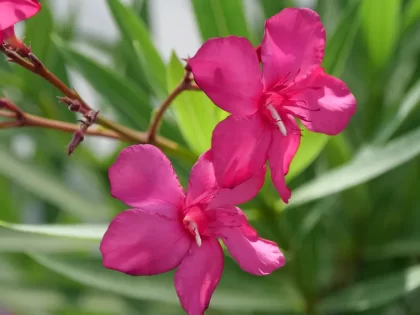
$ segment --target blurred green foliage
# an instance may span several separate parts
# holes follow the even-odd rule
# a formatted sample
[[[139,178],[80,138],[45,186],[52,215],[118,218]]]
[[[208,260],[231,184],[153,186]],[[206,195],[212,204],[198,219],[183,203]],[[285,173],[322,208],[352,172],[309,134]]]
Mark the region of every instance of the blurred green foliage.
[[[290,205],[283,205],[269,180],[257,198],[242,207],[262,236],[277,241],[286,253],[287,266],[267,277],[254,277],[242,272],[231,259],[226,259],[225,273],[207,312],[214,315],[311,314],[397,314],[420,315],[420,79],[420,0],[317,0],[314,7],[321,16],[327,31],[327,46],[324,64],[326,71],[343,79],[354,93],[358,101],[357,113],[344,133],[333,138],[304,131],[304,138],[287,179],[293,190]],[[118,143],[113,151],[105,156],[96,154],[93,145],[83,143],[69,159],[64,152],[70,135],[41,129],[1,130],[0,140],[0,306],[20,314],[36,315],[157,314],[182,314],[169,274],[153,277],[131,277],[102,268],[98,248],[100,239],[113,215],[123,210],[125,206],[110,197],[106,170],[124,144]],[[77,70],[99,94],[103,113],[112,114],[122,124],[145,131],[153,114],[154,102],[164,99],[182,77],[182,64],[174,53],[167,64],[160,56],[149,30],[150,18],[145,1],[135,1],[132,6],[123,5],[119,0],[106,0],[121,37],[117,42],[106,42],[75,30],[76,12],[69,12],[64,20],[55,18],[44,0],[41,13],[26,23],[25,39],[32,44],[33,52],[63,81],[71,84],[69,70]],[[248,16],[242,0],[190,0],[202,39],[233,34],[247,37],[256,45],[261,41],[264,20],[285,7],[296,5],[292,0],[254,0],[261,13]],[[227,114],[216,108],[202,92],[187,92],[175,101],[161,128],[164,136],[187,147],[197,156],[209,146],[212,128]],[[74,122],[75,116],[56,102],[58,92],[38,77],[0,59],[0,87],[4,93],[29,113]],[[80,41],[110,58],[112,64],[106,65],[79,50]],[[171,157],[183,184],[187,182],[191,162]],[[30,153],[25,154],[16,149],[16,142]]]

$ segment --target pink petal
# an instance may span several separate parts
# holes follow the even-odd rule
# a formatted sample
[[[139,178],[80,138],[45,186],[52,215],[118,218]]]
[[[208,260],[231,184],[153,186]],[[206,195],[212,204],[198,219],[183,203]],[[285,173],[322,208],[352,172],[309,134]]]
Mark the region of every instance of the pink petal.
[[[245,214],[240,208],[233,206],[225,206],[225,207],[210,209],[205,212],[207,219],[207,235],[216,236],[221,236],[220,229],[229,228],[242,228],[242,230],[248,237],[253,238],[257,237],[259,235],[257,233],[249,224]]]
[[[188,63],[192,70],[196,83],[209,97],[214,103],[222,109],[236,115],[250,115],[257,111],[258,107],[258,102],[262,92],[261,73],[257,56],[251,43],[245,38],[233,36],[223,38],[214,38],[206,41],[193,58],[189,59]]]
[[[174,209],[183,202],[184,197],[184,193],[170,162],[162,152],[157,148],[151,145],[134,145],[124,149],[120,154],[115,162],[109,169],[109,177],[111,185],[111,192],[112,196],[126,203],[127,205],[140,208],[145,205],[154,205],[162,203],[169,203],[175,206]]]
[[[117,215],[111,223],[102,240],[100,248],[103,258],[103,263],[106,268],[117,270],[132,275],[153,275],[162,273],[173,269],[179,265],[189,249],[191,245],[191,238],[177,218],[171,218],[156,214],[154,210],[146,208],[127,210]],[[174,209],[163,209],[169,212],[174,211]],[[168,204],[163,207],[170,207]]]
[[[243,270],[254,275],[266,275],[281,267],[285,264],[285,259],[277,244],[274,242],[260,238],[247,222],[240,227],[225,227],[217,229],[218,236],[222,236],[221,237],[231,255],[238,263]]]
[[[0,0],[0,32],[10,27],[19,22],[27,19],[31,17],[37,13],[41,8],[41,6],[39,2],[35,0]]]
[[[186,207],[196,204],[200,202],[207,201],[214,196],[217,186],[216,180],[214,172],[214,168],[211,159],[211,151],[207,151],[200,156],[198,160],[192,168],[188,185],[186,200]]]
[[[211,202],[210,202],[207,209],[212,209],[232,205],[239,205],[248,201],[252,199],[257,195],[264,183],[266,170],[265,164],[260,171],[255,175],[250,178],[241,184],[231,189],[229,188],[224,188],[218,191]]]
[[[203,315],[203,313],[208,307],[213,293],[220,280],[223,270],[223,265],[224,257],[222,248],[215,238],[204,239],[200,248],[195,243],[191,246],[191,250],[185,257],[178,269],[175,276],[175,285],[178,296],[185,311],[190,315]]]
[[[225,188],[234,188],[256,174],[261,171],[267,159],[267,153],[269,144],[271,140],[271,133],[260,116],[258,114],[247,117],[238,117],[230,116],[218,124],[213,132],[211,149],[216,178],[220,187]]]
[[[265,32],[261,49],[261,55],[263,66],[263,76],[264,86],[266,90],[278,83],[285,80],[298,80],[305,77],[314,68],[319,67],[324,57],[325,37],[325,31],[319,16],[316,12],[305,8],[286,8],[276,15],[267,20],[265,26]]]
[[[295,133],[289,132],[287,136],[283,136],[278,130],[273,130],[272,137],[272,142],[268,154],[269,164],[271,171],[272,180],[281,197],[286,204],[290,198],[291,192],[286,185],[285,176],[288,173],[290,164],[298,149],[301,137],[300,133]],[[298,128],[297,124],[293,119],[289,119],[288,124],[294,124]]]
[[[322,68],[318,68],[308,77],[295,87],[301,91],[293,97],[300,104],[309,109],[304,109],[301,107],[291,107],[290,110],[297,114],[306,117],[302,122],[309,130],[330,135],[335,135],[343,131],[349,122],[356,110],[356,100],[352,93],[342,81],[325,73]]]

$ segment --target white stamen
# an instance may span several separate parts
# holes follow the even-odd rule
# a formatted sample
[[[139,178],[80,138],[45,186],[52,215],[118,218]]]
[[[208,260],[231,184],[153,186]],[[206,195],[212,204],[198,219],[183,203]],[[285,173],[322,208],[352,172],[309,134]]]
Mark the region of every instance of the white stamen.
[[[199,233],[198,228],[195,222],[193,221],[189,221],[189,225],[192,230],[194,231],[196,243],[197,243],[198,247],[201,247],[202,241]]]
[[[273,118],[276,122],[277,126],[278,126],[281,133],[285,136],[287,136],[287,131],[285,126],[281,119],[280,115],[278,113],[271,103],[266,108],[269,110]]]

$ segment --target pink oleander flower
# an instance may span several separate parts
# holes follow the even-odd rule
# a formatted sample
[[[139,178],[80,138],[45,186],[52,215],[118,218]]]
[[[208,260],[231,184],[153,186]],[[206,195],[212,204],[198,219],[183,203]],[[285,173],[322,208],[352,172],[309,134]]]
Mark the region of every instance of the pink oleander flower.
[[[257,233],[249,224],[243,212],[234,205],[251,200],[258,192],[264,181],[265,169],[233,189],[219,188],[216,183],[210,150],[203,154],[192,169],[186,195],[169,161],[159,149],[150,145],[134,145],[123,150],[109,170],[112,195],[133,208],[117,215],[111,223],[101,243],[100,249],[105,267],[133,275],[155,275],[177,268],[175,276],[175,287],[181,303],[186,312],[191,315],[201,315],[208,306],[212,295],[221,277],[223,269],[224,253],[217,239],[222,239],[231,255],[243,270],[255,275],[266,275],[285,264],[284,257],[275,243],[258,237]]]
[[[317,13],[309,9],[288,8],[267,20],[265,26],[265,32],[260,51],[262,64],[261,71],[257,54],[249,41],[245,38],[233,36],[208,40],[188,62],[197,84],[218,107],[232,114],[217,125],[213,133],[212,142],[213,161],[218,184],[223,187],[233,187],[258,172],[268,159],[273,182],[286,204],[292,195],[285,182],[285,176],[288,172],[290,164],[300,144],[301,132],[295,119],[296,117],[311,131],[334,135],[342,131],[348,123],[356,108],[355,98],[345,84],[340,80],[325,73],[320,66],[324,56],[325,38],[325,31]]]
[[[31,17],[37,13],[41,8],[39,1],[35,0],[0,0],[0,44],[4,41],[10,41],[10,44],[15,48],[23,48],[20,46],[24,45],[15,37],[14,29],[14,25],[19,22],[23,21]]]

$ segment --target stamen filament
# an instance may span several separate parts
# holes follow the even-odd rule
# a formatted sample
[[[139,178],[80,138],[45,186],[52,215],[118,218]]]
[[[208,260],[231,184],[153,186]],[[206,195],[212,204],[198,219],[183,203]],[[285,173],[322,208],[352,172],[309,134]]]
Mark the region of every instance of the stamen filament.
[[[277,126],[278,126],[281,133],[285,136],[287,136],[287,131],[285,126],[281,119],[280,115],[278,113],[272,104],[268,104],[266,108],[269,110],[273,118],[276,122]]]

